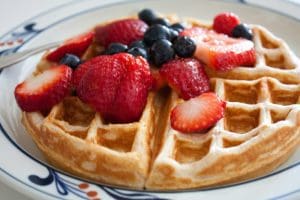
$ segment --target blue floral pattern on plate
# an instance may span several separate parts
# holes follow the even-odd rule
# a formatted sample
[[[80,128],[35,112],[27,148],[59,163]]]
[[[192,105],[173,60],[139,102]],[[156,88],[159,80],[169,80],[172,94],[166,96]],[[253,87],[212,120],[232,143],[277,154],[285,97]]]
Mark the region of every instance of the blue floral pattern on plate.
[[[22,27],[21,30],[17,30],[11,33],[9,37],[6,38],[6,42],[3,44],[8,44],[1,49],[0,50],[0,56],[3,56],[8,55],[15,52],[27,41],[32,38],[37,34],[43,31],[45,29],[42,29],[36,28],[36,23],[34,22],[30,22]]]
[[[100,199],[98,192],[94,190],[89,190],[89,184],[85,182],[77,183],[72,179],[72,180],[65,178],[56,171],[51,168],[47,167],[48,172],[49,172],[48,176],[43,178],[37,175],[31,175],[27,178],[33,183],[40,186],[47,186],[51,184],[55,184],[55,187],[59,195],[68,196],[70,193],[82,199],[94,199],[92,200]],[[137,200],[164,200],[154,195],[153,195],[142,192],[123,192],[120,190],[110,187],[98,185],[102,190],[115,199],[122,200],[128,200],[132,199]]]

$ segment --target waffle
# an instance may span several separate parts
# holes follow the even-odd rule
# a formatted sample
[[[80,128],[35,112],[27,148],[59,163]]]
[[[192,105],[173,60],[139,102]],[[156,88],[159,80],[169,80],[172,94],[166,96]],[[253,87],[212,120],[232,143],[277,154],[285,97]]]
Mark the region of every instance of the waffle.
[[[156,190],[169,190],[206,187],[238,182],[270,172],[288,159],[300,142],[300,113],[299,96],[300,92],[299,61],[284,41],[279,39],[263,27],[254,25],[252,27],[257,58],[255,67],[239,67],[227,72],[218,73],[207,68],[207,72],[211,78],[211,86],[220,98],[227,102],[224,118],[219,121],[215,126],[201,134],[184,134],[173,129],[170,125],[170,113],[173,107],[182,101],[173,90],[164,88],[155,93],[151,92],[148,97],[147,104],[139,121],[125,124],[108,124],[104,122],[99,114],[75,97],[67,97],[47,114],[22,112],[22,121],[28,131],[49,162],[59,168],[71,173],[97,182],[133,188]],[[84,57],[93,57],[93,52],[102,47],[92,46]],[[43,57],[38,66],[38,71],[49,66]],[[193,20],[187,23],[194,26],[203,24]]]
[[[68,97],[62,102],[54,107],[46,118],[39,113],[23,113],[23,122],[35,140],[38,146],[44,153],[47,159],[54,165],[78,175],[95,180],[120,185],[125,185],[129,187],[142,188],[148,173],[150,157],[151,153],[149,143],[153,135],[154,123],[154,94],[149,94],[145,108],[139,122],[124,124],[105,124],[98,113],[86,108],[87,106],[80,101],[77,97]]]

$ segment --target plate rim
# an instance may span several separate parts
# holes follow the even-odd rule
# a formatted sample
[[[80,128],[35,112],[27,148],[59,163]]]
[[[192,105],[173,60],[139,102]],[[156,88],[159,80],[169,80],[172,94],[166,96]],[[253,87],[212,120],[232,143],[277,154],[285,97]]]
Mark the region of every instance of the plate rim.
[[[34,161],[42,165],[47,168],[50,168],[64,175],[74,179],[84,181],[96,185],[94,182],[80,178],[64,172],[65,171],[58,170],[50,165],[46,164],[32,156],[12,139],[4,128],[0,121],[0,130],[4,135],[9,142],[21,152]],[[115,6],[121,4],[133,4],[136,2],[140,2],[141,0],[124,0],[114,1],[114,2],[98,6],[77,12],[68,16],[59,19],[55,22],[46,27],[45,26],[45,30],[50,28],[73,17],[77,16],[96,10]],[[149,191],[145,190],[144,192],[158,193],[198,192],[212,190],[216,190],[240,185],[245,184],[266,178],[273,175],[281,173],[289,169],[296,167],[300,165],[300,161],[296,163],[276,172],[254,179],[245,182],[228,185],[215,188],[187,190],[173,192],[159,191]],[[0,36],[0,40],[1,40],[19,28],[23,27],[27,23],[42,16],[44,16],[52,12],[58,8],[68,7],[71,2],[76,3],[83,3],[80,1],[72,0],[62,4],[46,10],[36,15],[25,20],[18,25],[12,28],[8,31]],[[300,23],[300,19],[295,17],[278,11],[273,9],[264,7],[259,5],[255,5],[251,4],[244,0],[227,1],[225,0],[214,0],[225,2],[231,4],[243,4],[247,6],[269,11],[296,21]],[[65,199],[60,196],[57,196],[50,193],[46,193],[26,183],[10,174],[4,169],[0,165],[0,171],[14,179],[14,180],[35,190],[38,192],[60,199]],[[15,52],[21,48],[32,39],[39,34],[35,34],[34,37],[30,38],[17,47],[13,47]],[[139,190],[115,187],[119,189],[129,191],[143,192],[144,191]],[[300,189],[294,191],[281,195],[280,194],[280,198],[293,193],[296,192],[300,192]],[[97,184],[98,185],[106,187],[107,185]],[[150,1],[148,0],[143,0],[141,1]],[[109,187],[114,187],[116,186],[108,186]],[[152,1],[158,1],[156,0],[150,0]],[[0,70],[0,74],[3,72]]]

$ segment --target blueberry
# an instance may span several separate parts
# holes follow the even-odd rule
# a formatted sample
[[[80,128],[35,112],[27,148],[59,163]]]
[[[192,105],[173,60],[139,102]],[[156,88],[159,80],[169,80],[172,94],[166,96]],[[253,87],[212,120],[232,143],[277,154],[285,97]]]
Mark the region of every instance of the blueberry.
[[[157,66],[159,66],[175,57],[175,53],[173,48],[172,47],[172,43],[169,41],[165,39],[162,39],[157,41],[151,46],[150,51],[151,61]]]
[[[61,60],[60,59],[60,64],[63,64],[68,66],[72,68],[72,69],[76,69],[81,62],[80,58],[75,55],[71,54],[65,54]]]
[[[129,45],[128,49],[129,47],[129,49],[133,47],[137,47],[145,49],[147,48],[145,42],[144,44],[143,40],[138,40],[133,42]]]
[[[106,54],[110,55],[122,52],[124,52],[128,49],[127,45],[125,45],[121,43],[111,43],[105,51],[104,54]]]
[[[179,32],[182,32],[180,31],[184,30],[185,27],[184,27],[182,23],[175,23],[173,24],[169,27]]]
[[[174,42],[173,47],[176,53],[179,57],[191,57],[194,53],[196,49],[196,45],[194,41],[190,38],[185,36],[179,36]]]
[[[244,24],[240,24],[236,26],[235,27],[232,31],[232,37],[239,38],[239,37],[244,38],[250,40],[252,40],[253,37],[251,29],[246,25]]]
[[[174,41],[178,36],[179,35],[178,31],[175,30],[170,28],[169,30],[170,34],[170,41]]]
[[[137,56],[141,56],[145,58],[146,59],[148,59],[148,54],[146,49],[138,47],[133,47],[129,49],[128,49],[127,53],[128,53],[136,57]]]
[[[158,18],[154,19],[151,23],[152,25],[156,24],[160,24],[168,27],[170,26],[170,23],[168,19],[164,18]]]
[[[141,10],[138,14],[139,19],[143,21],[149,25],[153,22],[152,21],[156,19],[157,17],[157,16],[154,12],[153,10],[149,9],[145,9]]]
[[[169,29],[165,26],[159,24],[155,24],[148,28],[144,35],[144,41],[147,45],[151,46],[152,44],[158,40],[163,39],[169,40],[170,38],[170,34]]]

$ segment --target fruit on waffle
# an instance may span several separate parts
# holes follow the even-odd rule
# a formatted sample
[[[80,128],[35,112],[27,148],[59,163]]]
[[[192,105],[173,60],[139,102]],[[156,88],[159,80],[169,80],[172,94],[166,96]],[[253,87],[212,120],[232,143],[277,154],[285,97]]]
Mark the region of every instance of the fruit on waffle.
[[[34,74],[16,87],[15,94],[17,102],[22,110],[22,121],[35,142],[50,163],[62,170],[100,183],[135,188],[155,190],[171,190],[206,187],[238,182],[265,174],[273,170],[289,158],[299,144],[300,138],[299,122],[300,118],[299,96],[300,92],[299,61],[284,41],[276,37],[266,29],[258,25],[245,25],[234,13],[221,13],[216,16],[212,25],[206,25],[196,20],[186,20],[182,24],[174,15],[164,19],[149,9],[144,9],[135,17],[113,21],[99,25],[87,32],[68,40],[55,50],[45,53],[38,65]]]

